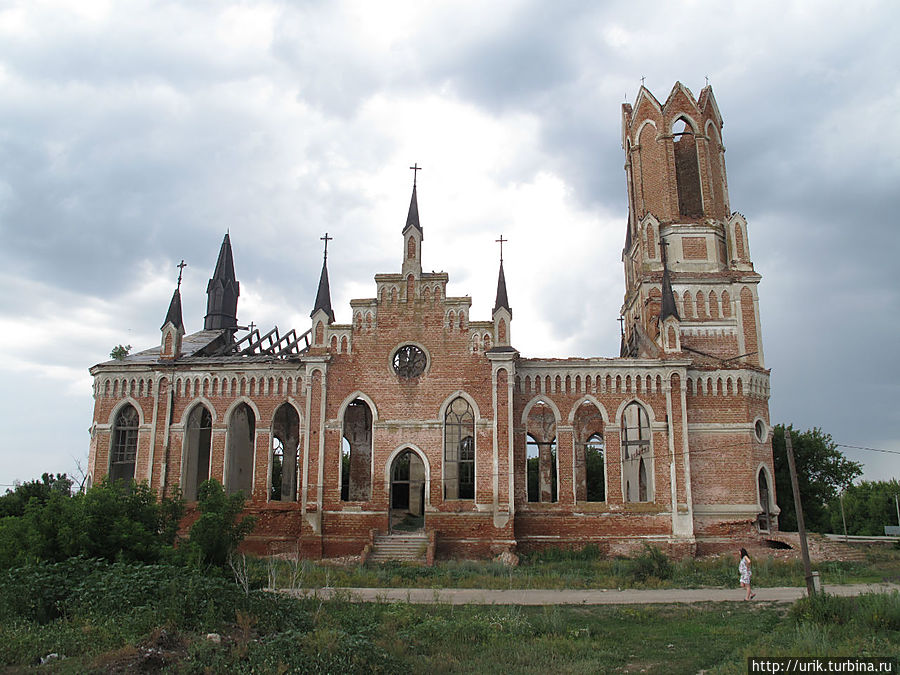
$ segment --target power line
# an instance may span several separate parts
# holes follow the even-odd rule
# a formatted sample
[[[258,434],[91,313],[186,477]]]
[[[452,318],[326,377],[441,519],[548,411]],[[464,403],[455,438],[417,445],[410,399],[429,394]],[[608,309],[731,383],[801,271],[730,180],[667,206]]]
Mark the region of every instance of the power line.
[[[900,451],[867,447],[861,446],[857,446],[845,444],[838,443],[834,445],[837,447],[843,447],[853,449],[870,451],[884,453],[892,454],[896,454],[900,455]]]

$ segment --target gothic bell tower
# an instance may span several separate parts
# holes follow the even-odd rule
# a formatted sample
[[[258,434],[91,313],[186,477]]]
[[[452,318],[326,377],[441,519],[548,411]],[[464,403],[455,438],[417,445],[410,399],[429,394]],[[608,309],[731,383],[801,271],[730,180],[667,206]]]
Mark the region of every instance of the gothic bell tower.
[[[624,318],[622,356],[656,356],[676,352],[688,352],[692,358],[764,367],[758,305],[757,287],[761,277],[755,271],[749,255],[746,219],[730,209],[722,136],[723,122],[710,85],[706,85],[697,98],[678,81],[662,104],[642,85],[634,104],[622,104],[622,144],[625,154],[628,218],[623,256],[627,287],[621,313]]]

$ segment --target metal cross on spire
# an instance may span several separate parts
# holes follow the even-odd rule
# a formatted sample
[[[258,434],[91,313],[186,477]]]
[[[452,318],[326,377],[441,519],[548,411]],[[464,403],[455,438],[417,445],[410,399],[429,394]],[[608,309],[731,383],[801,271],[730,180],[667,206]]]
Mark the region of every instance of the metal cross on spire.
[[[503,245],[504,243],[509,241],[508,239],[504,239],[503,235],[501,234],[499,239],[494,241],[500,244],[500,261],[502,265],[503,259]]]
[[[415,163],[414,166],[409,167],[409,169],[414,171],[414,187],[416,186],[417,174],[418,171],[422,170],[422,167],[419,167],[417,163]]]
[[[669,245],[668,240],[660,238],[660,243],[662,260],[664,267],[667,265],[667,249]]]
[[[641,76],[641,79],[640,77],[642,87],[644,86],[646,77],[645,76]]]
[[[177,287],[180,291],[180,285],[182,281],[182,276],[183,268],[187,266],[183,259],[181,261],[177,266],[179,269],[179,273],[177,283]]]
[[[709,86],[709,79],[708,74],[706,77],[705,75],[706,86]]]
[[[335,238],[329,236],[327,232],[326,232],[324,237],[323,237],[319,239],[325,242],[324,247],[324,260],[327,261],[327,251],[328,241],[332,240]]]
[[[620,315],[617,320],[620,324],[620,335],[624,337],[624,322],[625,320],[624,316]]]

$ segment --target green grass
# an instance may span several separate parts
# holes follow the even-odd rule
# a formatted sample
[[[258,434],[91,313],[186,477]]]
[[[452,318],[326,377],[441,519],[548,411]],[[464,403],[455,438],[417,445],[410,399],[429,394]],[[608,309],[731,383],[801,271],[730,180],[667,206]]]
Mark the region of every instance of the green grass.
[[[761,603],[710,603],[683,605],[518,607],[387,604],[356,604],[341,600],[298,599],[257,590],[246,593],[226,578],[177,567],[101,563],[76,560],[54,565],[41,565],[5,572],[0,579],[0,669],[65,673],[132,671],[151,666],[174,673],[266,673],[303,672],[377,673],[398,672],[463,673],[588,673],[621,672],[674,673],[745,673],[747,656],[818,655],[886,656],[900,653],[900,593],[866,595],[856,599],[827,596],[799,602],[789,608]],[[49,668],[35,666],[38,659],[54,651],[66,656]],[[223,636],[220,644],[205,639],[209,631]]]
[[[635,558],[604,558],[595,547],[589,546],[579,550],[551,549],[522,558],[520,566],[511,568],[489,561],[439,561],[431,568],[399,563],[388,563],[363,567],[356,565],[345,566],[303,560],[299,567],[300,582],[291,584],[288,573],[291,566],[286,560],[268,564],[276,568],[276,586],[335,587],[466,588],[508,589],[667,588],[736,587],[738,583],[737,560],[727,556],[697,560],[690,557],[673,563],[668,571],[654,568],[653,554],[646,552]],[[900,581],[900,551],[884,550],[872,554],[867,562],[829,562],[813,564],[825,585]],[[754,561],[753,585],[762,587],[806,585],[802,564],[799,560],[783,560],[767,557]],[[252,563],[253,573],[262,586],[266,577],[266,561],[257,560]]]

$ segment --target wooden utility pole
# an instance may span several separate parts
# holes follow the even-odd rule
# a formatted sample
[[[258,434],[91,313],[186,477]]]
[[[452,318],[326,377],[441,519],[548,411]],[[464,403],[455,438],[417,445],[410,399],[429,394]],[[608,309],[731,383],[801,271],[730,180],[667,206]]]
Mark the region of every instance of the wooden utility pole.
[[[791,479],[802,556],[808,595],[811,597],[815,595],[815,590],[808,549],[804,520],[794,456],[792,445],[791,432],[790,428],[785,428],[784,438]]]

